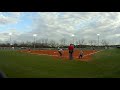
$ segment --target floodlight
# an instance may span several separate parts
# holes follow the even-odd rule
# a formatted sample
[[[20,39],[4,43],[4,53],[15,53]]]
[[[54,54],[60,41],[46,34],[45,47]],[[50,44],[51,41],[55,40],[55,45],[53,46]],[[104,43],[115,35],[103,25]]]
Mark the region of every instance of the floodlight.
[[[96,34],[99,36],[101,34]]]
[[[72,38],[73,37],[76,35],[72,34]]]
[[[12,35],[12,33],[9,33],[9,35]]]
[[[32,35],[36,37],[37,35],[38,34],[34,34]]]

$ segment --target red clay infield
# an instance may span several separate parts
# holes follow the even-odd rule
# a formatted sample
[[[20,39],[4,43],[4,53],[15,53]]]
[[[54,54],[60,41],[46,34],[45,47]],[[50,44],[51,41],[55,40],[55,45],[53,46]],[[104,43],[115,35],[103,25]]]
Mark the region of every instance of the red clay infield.
[[[45,55],[52,56],[57,58],[63,58],[65,60],[69,60],[69,54],[68,50],[64,50],[63,52],[63,56],[61,57],[60,56],[57,50],[29,50],[31,51],[25,50],[21,50],[21,52],[24,52],[32,54]],[[80,51],[81,50],[74,50],[73,57],[75,60],[86,61],[90,61],[92,59],[92,55],[96,53],[98,52],[95,50],[83,50],[84,55],[82,59],[78,59],[78,58]]]

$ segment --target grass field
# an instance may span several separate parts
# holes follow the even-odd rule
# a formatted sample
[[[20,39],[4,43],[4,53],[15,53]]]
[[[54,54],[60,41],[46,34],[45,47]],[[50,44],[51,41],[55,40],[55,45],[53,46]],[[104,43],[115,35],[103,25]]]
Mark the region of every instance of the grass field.
[[[4,72],[8,78],[120,78],[120,49],[113,49],[109,50],[105,50],[101,52],[96,54],[93,56],[93,60],[88,62],[79,61],[73,60],[73,61],[58,59],[48,56],[44,56],[32,55],[30,54],[13,51],[0,51],[0,70]]]

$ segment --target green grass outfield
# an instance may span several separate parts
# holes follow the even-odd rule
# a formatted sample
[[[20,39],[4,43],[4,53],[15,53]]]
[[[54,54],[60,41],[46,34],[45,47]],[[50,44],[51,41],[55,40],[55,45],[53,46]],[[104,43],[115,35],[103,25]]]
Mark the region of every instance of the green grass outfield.
[[[34,55],[23,53],[18,52],[14,51],[0,51],[0,71],[3,71],[9,79],[10,78],[120,78],[120,49],[112,49],[110,50],[106,50],[96,54],[96,55],[93,56],[93,60],[89,62],[78,61],[72,60],[74,61],[64,61],[61,59],[56,59],[52,57],[48,56],[42,56]]]

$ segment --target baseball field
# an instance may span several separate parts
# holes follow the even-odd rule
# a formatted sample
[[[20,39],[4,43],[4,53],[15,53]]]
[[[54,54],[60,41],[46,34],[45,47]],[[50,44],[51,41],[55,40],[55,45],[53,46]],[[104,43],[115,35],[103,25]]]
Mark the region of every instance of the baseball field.
[[[56,57],[57,58],[61,58],[65,60],[69,60],[69,51],[67,50],[63,50],[62,53],[62,57],[60,57],[60,53],[59,55],[58,50],[29,50],[31,51],[25,50],[21,50],[18,52],[22,52],[32,54],[42,55],[51,56],[55,58]],[[82,59],[78,59],[79,53],[80,55],[80,50],[74,50],[73,56],[75,60],[76,59],[82,61],[87,61],[91,60],[91,56],[96,53],[99,52],[101,51],[93,50],[83,50],[84,55]]]
[[[106,50],[98,51],[88,50],[84,50],[84,55],[83,59],[78,59],[79,51],[76,50],[74,53],[74,58],[73,60],[69,60],[68,55],[69,55],[67,50],[64,50],[63,55],[61,58],[56,50],[33,50],[29,52],[28,51],[28,50],[17,51],[11,50],[0,50],[0,71],[4,72],[7,77],[10,78],[119,78],[120,76],[120,50],[118,49],[108,49]]]

